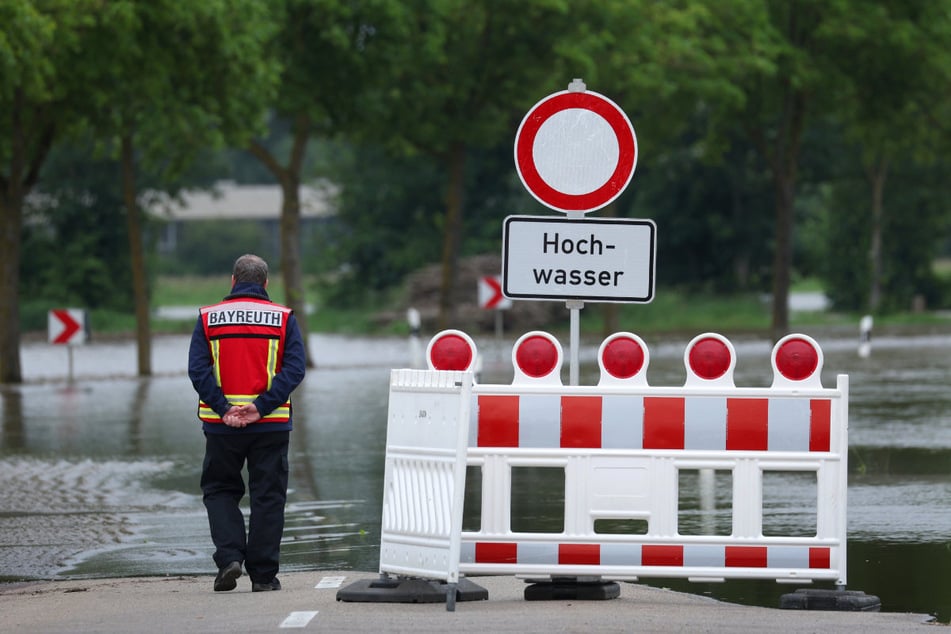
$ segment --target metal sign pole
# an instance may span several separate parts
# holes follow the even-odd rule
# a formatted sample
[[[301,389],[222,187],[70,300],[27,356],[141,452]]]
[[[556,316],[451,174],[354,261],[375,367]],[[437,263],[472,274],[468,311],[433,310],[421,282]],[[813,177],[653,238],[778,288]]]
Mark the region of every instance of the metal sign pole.
[[[570,312],[570,344],[569,357],[570,361],[569,372],[569,384],[575,386],[579,384],[579,350],[580,328],[580,311],[584,306],[584,302],[579,300],[567,300],[566,305]]]
[[[574,386],[579,385],[579,357],[580,335],[580,311],[584,306],[583,300],[572,299],[566,301],[566,306],[569,310],[570,316],[569,363],[569,385]],[[574,211],[566,213],[566,217],[572,219],[585,219],[584,212]]]
[[[533,105],[520,124],[515,139],[515,166],[522,184],[543,205],[566,214],[567,225],[579,225],[587,213],[610,205],[629,184],[636,166],[638,152],[635,131],[623,110],[604,96],[588,90],[583,80],[576,77],[566,90],[552,94]],[[576,227],[563,226],[527,236],[540,256],[515,265],[509,260],[511,216],[505,223],[503,246],[504,296],[509,298],[544,299],[564,298],[570,313],[570,385],[579,385],[580,312],[584,301],[622,301],[629,289],[622,287],[632,277],[627,259],[617,265],[604,261],[605,250],[609,258],[621,252],[620,244],[611,243],[584,229],[579,236]],[[634,295],[642,301],[650,301],[653,287],[653,248],[650,244],[649,292]],[[512,268],[519,269],[518,289],[513,289]]]

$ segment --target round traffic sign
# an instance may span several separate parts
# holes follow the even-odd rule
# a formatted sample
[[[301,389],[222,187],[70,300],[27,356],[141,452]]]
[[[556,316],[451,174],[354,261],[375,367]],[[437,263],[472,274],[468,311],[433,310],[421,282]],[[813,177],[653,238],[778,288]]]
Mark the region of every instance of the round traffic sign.
[[[519,176],[525,186],[538,201],[554,210],[566,212],[588,212],[606,206],[622,193],[632,178],[637,158],[637,144],[633,127],[626,115],[613,101],[595,92],[570,90],[553,94],[539,101],[523,119],[516,134],[515,161]]]

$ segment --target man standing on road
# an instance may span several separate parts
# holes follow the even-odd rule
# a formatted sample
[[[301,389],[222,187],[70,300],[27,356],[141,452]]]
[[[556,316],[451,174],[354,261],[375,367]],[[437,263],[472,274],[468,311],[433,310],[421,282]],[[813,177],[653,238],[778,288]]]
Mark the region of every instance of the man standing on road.
[[[231,293],[217,304],[201,308],[189,349],[189,377],[199,397],[198,415],[206,438],[201,484],[218,570],[213,590],[226,592],[235,588],[243,566],[250,577],[253,592],[282,589],[277,577],[289,473],[288,456],[289,436],[292,426],[290,395],[304,378],[306,361],[305,346],[294,315],[289,308],[271,302],[267,293],[268,267],[264,259],[250,254],[239,257],[234,264]],[[246,491],[242,469],[247,462],[250,515],[248,531],[239,504]]]

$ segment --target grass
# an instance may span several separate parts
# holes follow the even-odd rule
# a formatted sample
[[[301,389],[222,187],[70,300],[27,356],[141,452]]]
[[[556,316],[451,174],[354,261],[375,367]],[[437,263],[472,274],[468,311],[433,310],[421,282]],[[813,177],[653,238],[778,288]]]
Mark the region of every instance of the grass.
[[[943,279],[947,279],[951,278],[951,257],[943,257],[941,258],[937,258],[933,263],[933,270],[937,276]]]
[[[659,290],[650,304],[616,304],[616,329],[640,333],[675,333],[715,330],[722,333],[743,332],[768,332],[771,319],[769,304],[757,295],[720,296],[688,294],[679,291]],[[409,327],[402,318],[391,323],[380,320],[378,313],[386,307],[398,305],[398,298],[384,298],[359,308],[344,308],[324,303],[311,292],[310,300],[317,309],[308,314],[308,329],[313,332],[359,335],[407,335]],[[217,302],[228,292],[230,280],[227,276],[187,277],[159,276],[153,288],[152,308],[171,306],[199,306]],[[875,328],[946,328],[951,320],[941,312],[908,312],[875,317]],[[857,327],[861,314],[825,312],[811,313],[795,312],[790,315],[790,328],[799,331],[811,327]],[[94,309],[89,316],[94,334],[125,335],[135,332],[135,320],[132,314]],[[605,333],[606,305],[589,304],[581,313],[581,330],[586,333]],[[179,320],[153,317],[151,327],[154,334],[188,334],[194,326],[194,317]],[[284,302],[282,279],[274,278],[267,289],[275,301]],[[812,280],[800,280],[793,289],[800,292],[819,292],[822,286]],[[45,329],[46,309],[37,313],[33,330]],[[567,327],[567,310],[564,324],[538,325],[552,331]],[[314,289],[313,280],[308,280],[305,287]]]
[[[635,332],[696,332],[713,328],[721,332],[754,331],[764,332],[769,330],[771,319],[769,303],[756,294],[728,296],[688,294],[678,291],[665,290],[656,292],[654,300],[648,304],[617,304],[617,329]],[[408,331],[404,319],[393,323],[382,323],[377,318],[376,312],[396,299],[383,300],[363,308],[342,308],[322,303],[320,298],[311,298],[318,308],[307,317],[310,331],[346,334],[406,335]],[[226,277],[177,277],[163,276],[156,279],[152,306],[199,306],[217,301],[227,293],[230,280]],[[861,314],[825,312],[795,312],[790,315],[791,327],[828,326],[857,327]],[[908,312],[876,317],[876,327],[946,325],[950,319],[941,314],[931,312],[915,313]],[[605,314],[600,306],[592,304],[582,311],[581,327],[586,332],[602,332]],[[815,278],[796,281],[793,287],[794,292],[822,292],[821,284]],[[182,332],[182,322],[152,320],[155,332]],[[279,277],[271,280],[267,291],[275,301],[284,302],[283,283]],[[134,329],[134,319],[129,315],[123,325],[130,331]],[[184,329],[189,332],[194,323],[189,320]],[[306,288],[313,288],[313,280],[306,280]]]
[[[651,304],[619,305],[619,324],[622,329],[643,332],[671,329],[686,330],[701,328],[706,324],[717,323],[724,330],[769,328],[768,307],[752,296],[725,299],[721,297],[690,297],[674,293],[662,293]],[[374,312],[387,303],[381,302],[371,307],[363,308],[339,308],[323,304],[308,316],[308,327],[313,332],[329,332],[345,334],[407,334],[409,328],[402,320],[392,324],[378,323]],[[223,295],[221,282],[216,279],[192,277],[160,277],[157,282],[152,306],[173,306],[201,305],[216,301]],[[590,304],[589,309],[582,311],[582,328],[586,331],[601,331],[604,313]],[[275,301],[284,301],[280,280],[272,280],[268,287],[269,293]],[[159,324],[153,321],[153,327],[159,331]]]
[[[181,277],[161,276],[156,280],[152,302],[153,309],[160,306],[198,306],[210,304],[218,301],[228,293],[231,278],[188,276]],[[337,308],[325,305],[319,298],[309,297],[308,301],[316,304],[316,310],[308,314],[308,326],[311,331],[347,334],[373,333],[378,334],[387,334],[390,329],[377,323],[372,309]],[[270,280],[267,288],[269,296],[274,300],[281,303],[285,302],[283,282],[278,276]],[[153,320],[153,328],[158,331],[163,331],[168,327],[175,328],[176,321]],[[313,280],[305,280],[305,288],[310,289],[314,287]],[[193,321],[189,319],[189,327],[193,326]]]
[[[688,295],[667,292],[658,294],[649,305],[624,305],[619,308],[618,324],[621,329],[631,331],[693,330],[710,328],[710,324],[718,324],[718,328],[724,331],[752,329],[765,329],[769,327],[769,306],[752,295],[729,297]],[[600,311],[593,314],[604,314]]]
[[[768,330],[770,320],[769,307],[753,296],[744,296],[731,298],[708,296],[688,296],[678,292],[665,292],[658,294],[650,304],[617,304],[614,309],[616,322],[613,331],[627,331],[637,333],[701,332],[713,329],[722,333],[741,331]],[[581,312],[581,331],[588,333],[604,333],[608,331],[604,324],[609,310],[607,304],[589,304]]]
[[[226,295],[230,289],[230,275],[221,276],[160,276],[156,279],[151,302],[153,306],[201,306],[216,302]],[[269,293],[276,296],[283,296],[283,288],[280,280],[269,281]]]

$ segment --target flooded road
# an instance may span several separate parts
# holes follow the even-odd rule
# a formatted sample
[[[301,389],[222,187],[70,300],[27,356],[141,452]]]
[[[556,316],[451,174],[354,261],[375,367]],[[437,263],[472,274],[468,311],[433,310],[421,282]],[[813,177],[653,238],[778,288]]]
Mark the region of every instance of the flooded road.
[[[212,550],[198,484],[204,442],[195,416],[196,398],[185,374],[188,337],[158,337],[153,344],[153,378],[135,379],[135,346],[124,343],[93,343],[73,349],[74,381],[69,383],[67,350],[45,344],[23,346],[24,386],[0,388],[0,580],[212,573]],[[825,355],[823,385],[834,386],[837,373],[850,375],[849,588],[880,596],[884,610],[935,614],[945,623],[951,614],[951,337],[929,335],[875,339],[871,358],[858,358],[855,338],[809,333],[819,341]],[[405,340],[313,336],[310,342],[317,364],[294,395],[295,429],[291,437],[292,469],[282,565],[287,570],[377,569],[389,370],[410,365],[411,349]],[[666,580],[659,585],[745,603],[773,606],[790,587],[768,582],[729,582],[717,585]],[[768,341],[733,339],[738,358],[735,375],[737,386],[763,386],[771,379]],[[683,350],[688,340],[653,341],[646,337],[652,357],[648,375],[651,385],[683,385]],[[485,359],[483,382],[511,382],[510,348],[517,335],[502,343],[475,338]],[[594,358],[599,341],[582,348],[581,384],[596,383]]]

